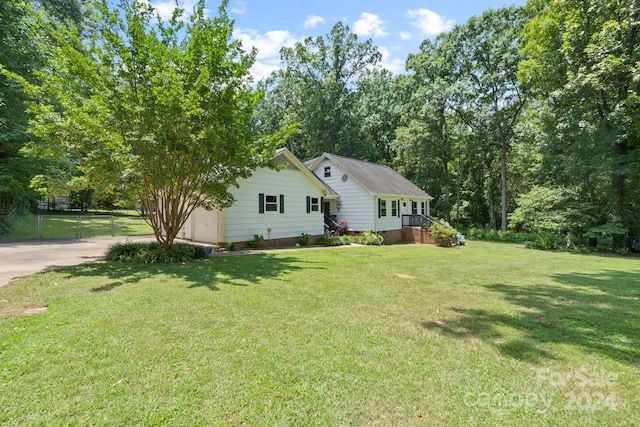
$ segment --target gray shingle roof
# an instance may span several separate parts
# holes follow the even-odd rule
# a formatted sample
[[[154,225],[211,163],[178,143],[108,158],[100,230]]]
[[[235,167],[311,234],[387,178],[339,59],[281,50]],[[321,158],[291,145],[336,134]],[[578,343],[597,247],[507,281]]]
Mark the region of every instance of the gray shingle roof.
[[[390,167],[345,157],[327,153],[325,153],[318,158],[307,161],[305,165],[313,170],[315,164],[323,158],[326,158],[334,163],[350,175],[363,186],[373,194],[406,196],[409,197],[422,197],[432,199],[430,195],[405,178]]]

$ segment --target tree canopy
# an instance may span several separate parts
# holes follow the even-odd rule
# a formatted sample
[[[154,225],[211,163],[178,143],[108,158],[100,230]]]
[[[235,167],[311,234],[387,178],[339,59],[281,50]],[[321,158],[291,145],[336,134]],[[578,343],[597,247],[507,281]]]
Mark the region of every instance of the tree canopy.
[[[239,178],[249,176],[256,167],[267,164],[275,146],[285,144],[302,160],[328,152],[391,165],[435,197],[431,212],[463,228],[474,226],[565,234],[578,243],[593,235],[609,234],[620,247],[624,235],[640,235],[640,82],[638,78],[640,11],[636,0],[529,0],[526,6],[489,10],[422,44],[419,51],[407,57],[407,72],[396,76],[381,67],[381,54],[371,40],[362,40],[340,21],[324,36],[309,37],[281,51],[281,69],[254,85],[249,74],[256,52],[245,53],[232,35],[233,23],[226,14],[227,1],[223,1],[216,18],[207,17],[201,0],[188,19],[179,8],[170,20],[162,21],[147,0],[122,0],[114,10],[107,0],[80,3],[73,0],[6,0],[0,7],[0,66],[0,216],[28,204],[37,188],[44,194],[74,193],[128,204],[141,203],[160,239],[167,248],[194,207],[221,208],[233,202],[229,190]]]
[[[205,17],[204,1],[199,1],[187,23],[183,18],[183,11],[177,8],[169,22],[161,21],[147,1],[121,0],[117,10],[111,10],[107,0],[96,3],[96,25],[99,29],[86,41],[73,29],[55,28],[56,52],[49,69],[43,72],[45,100],[33,105],[33,133],[47,143],[34,147],[34,151],[47,154],[60,153],[60,157],[75,157],[84,179],[97,188],[134,195],[141,203],[159,241],[168,249],[191,212],[197,207],[222,208],[234,202],[229,188],[240,178],[248,177],[254,169],[268,163],[273,155],[276,139],[253,132],[251,117],[259,94],[251,86],[249,71],[256,53],[244,54],[239,41],[231,39],[233,24],[226,14],[224,1],[216,18]]]

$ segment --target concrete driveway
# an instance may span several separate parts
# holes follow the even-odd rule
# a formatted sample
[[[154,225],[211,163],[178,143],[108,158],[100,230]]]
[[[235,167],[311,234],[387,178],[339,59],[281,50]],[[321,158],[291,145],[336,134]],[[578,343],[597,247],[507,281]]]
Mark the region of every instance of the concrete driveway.
[[[124,242],[128,239],[138,241],[154,241],[154,236],[141,236],[129,237],[121,236],[117,237],[91,238],[68,240],[47,240],[0,243],[0,287],[7,285],[10,281],[16,278],[60,267],[76,265],[101,259],[109,246],[117,242]]]

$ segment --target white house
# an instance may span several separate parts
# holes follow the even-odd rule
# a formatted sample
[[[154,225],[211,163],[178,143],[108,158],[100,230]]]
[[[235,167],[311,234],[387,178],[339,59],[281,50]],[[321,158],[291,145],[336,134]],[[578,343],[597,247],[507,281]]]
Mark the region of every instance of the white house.
[[[325,153],[321,156],[303,164],[286,147],[277,151],[274,161],[282,169],[258,168],[250,178],[238,180],[239,187],[230,190],[236,201],[231,207],[213,212],[201,208],[196,209],[177,236],[185,239],[216,244],[231,242],[243,244],[252,240],[254,235],[260,235],[276,244],[292,244],[304,233],[320,237],[325,231],[325,217],[336,221],[343,218],[347,220],[350,231],[361,232],[369,229],[380,232],[396,232],[384,236],[387,242],[402,240],[403,215],[428,215],[432,197],[389,167]]]
[[[400,231],[403,227],[403,215],[430,215],[430,201],[434,198],[389,167],[381,165],[344,157],[333,154],[325,153],[319,157],[305,162],[306,166],[341,197],[326,202],[325,214],[340,219],[347,219],[350,231],[361,232],[369,229],[380,232]],[[393,240],[399,240],[402,238],[397,236]]]
[[[324,234],[324,202],[339,197],[320,180],[287,149],[283,148],[277,151],[273,162],[278,165],[283,165],[282,169],[259,168],[249,178],[238,180],[239,187],[230,190],[236,201],[231,207],[220,210],[208,211],[203,208],[196,208],[177,236],[195,241],[217,244],[228,242],[238,243],[251,241],[256,234],[283,243],[290,239],[298,239],[302,233],[318,236]]]

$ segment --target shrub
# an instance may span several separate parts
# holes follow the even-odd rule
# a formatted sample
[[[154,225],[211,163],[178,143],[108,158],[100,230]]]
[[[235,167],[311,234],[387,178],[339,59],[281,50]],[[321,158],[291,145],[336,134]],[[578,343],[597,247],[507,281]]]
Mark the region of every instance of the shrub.
[[[445,247],[449,247],[458,241],[457,235],[459,234],[457,230],[453,228],[442,225],[438,223],[433,223],[430,228],[431,233],[434,239],[440,246]]]
[[[262,235],[254,234],[253,238],[254,239],[248,243],[249,247],[256,249],[262,246],[263,242],[264,242],[264,238]]]
[[[478,240],[498,242],[521,243],[531,242],[536,239],[539,235],[545,233],[533,233],[517,232],[510,230],[507,231],[495,230],[477,227],[473,227],[467,230],[466,236],[473,240]]]
[[[227,250],[230,251],[235,251],[236,249],[235,243],[233,242],[228,242],[226,245]]]
[[[338,226],[337,230],[337,234],[341,236],[346,234],[348,230],[349,227],[348,222],[345,218],[342,218],[337,221],[337,226]]]
[[[560,234],[550,233],[539,233],[534,235],[534,239],[525,242],[525,247],[531,249],[541,249],[539,250],[557,249],[566,246],[566,238]]]
[[[149,263],[176,263],[183,262],[193,259],[207,258],[206,250],[203,246],[181,243],[175,243],[169,250],[165,251],[159,243],[155,242],[150,243],[140,242],[126,242],[124,243],[117,243],[109,247],[106,254],[106,260],[120,262]]]
[[[366,245],[380,245],[384,242],[384,238],[371,230],[367,230],[361,234],[358,238],[358,243]]]
[[[301,233],[301,235],[299,239],[299,244],[302,246],[308,246],[310,243],[311,239],[311,235],[306,233]]]
[[[322,244],[326,246],[335,246],[350,245],[353,239],[349,236],[338,236],[329,232],[325,232],[325,233],[321,241]]]

